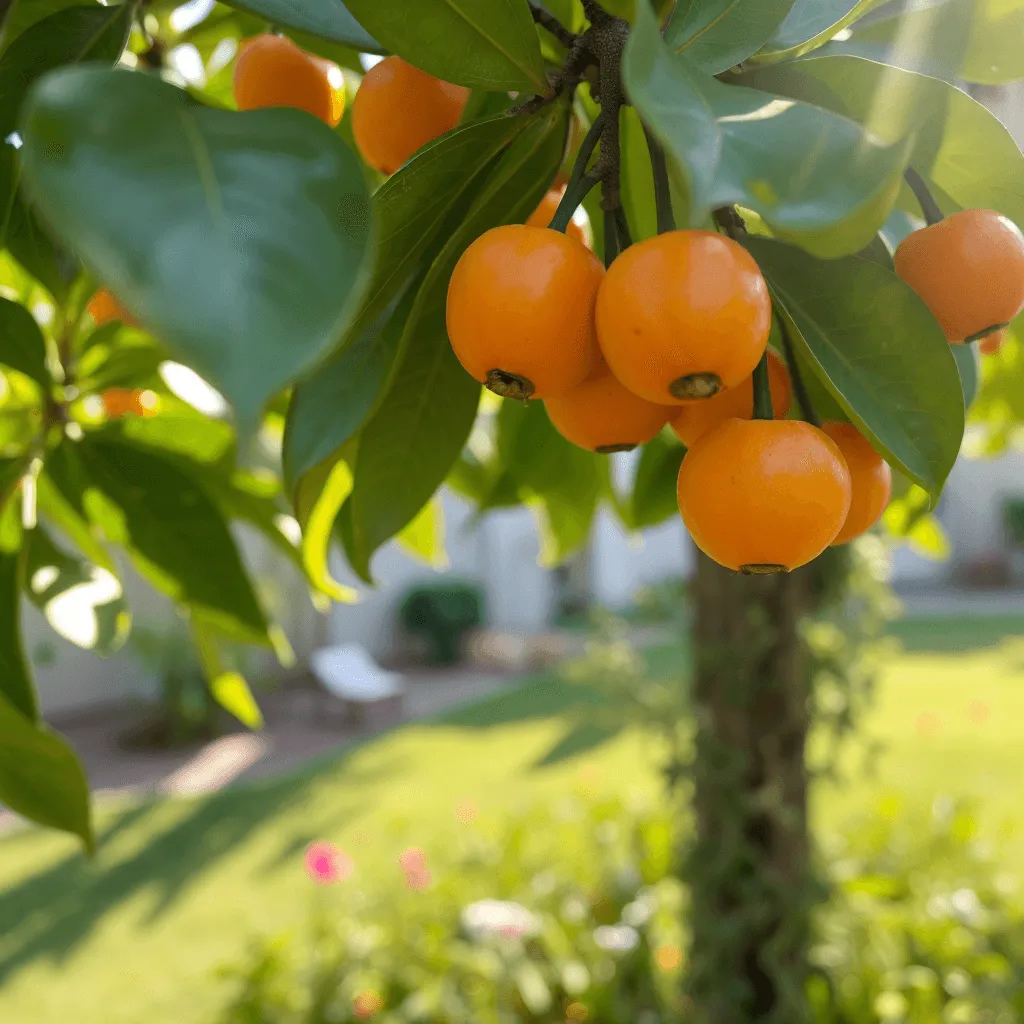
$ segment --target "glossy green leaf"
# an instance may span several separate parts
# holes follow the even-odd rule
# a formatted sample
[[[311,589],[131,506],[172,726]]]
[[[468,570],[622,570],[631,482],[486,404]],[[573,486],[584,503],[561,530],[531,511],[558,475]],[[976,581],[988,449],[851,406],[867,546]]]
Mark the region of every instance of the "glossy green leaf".
[[[159,589],[220,628],[250,642],[268,643],[268,624],[223,515],[201,486],[183,472],[180,463],[121,441],[91,438],[78,445],[73,452],[86,485],[81,506],[92,522],[98,524],[111,542],[123,545],[138,570]],[[66,498],[74,481],[56,480]]]
[[[24,584],[29,598],[44,615],[53,630],[70,643],[104,656],[114,653],[123,646],[131,627],[131,615],[120,581],[107,569],[94,566],[66,552],[56,545],[42,525],[26,533],[27,563]]]
[[[34,24],[69,7],[82,6],[84,0],[11,0],[0,26],[0,54],[4,51],[23,33]]]
[[[448,283],[454,266],[467,246],[486,230],[499,224],[522,222],[537,205],[557,171],[565,143],[566,109],[557,103],[534,116],[505,153],[462,223],[436,260],[419,291],[406,326],[405,353],[398,366],[391,389],[360,435],[354,469],[353,491],[348,503],[348,554],[356,573],[368,580],[370,555],[411,521],[439,487],[461,451],[474,420],[479,399],[479,385],[466,374],[452,352],[446,333],[445,310]]]
[[[359,162],[332,131],[301,110],[277,109],[240,113],[200,107],[183,92],[147,74],[77,68],[54,73],[34,89],[24,107],[23,175],[35,202],[62,239],[82,254],[90,268],[164,344],[231,400],[241,423],[251,428],[268,398],[323,357],[340,339],[357,310],[368,280],[373,231],[370,204]],[[96,203],[97,194],[116,193],[117,204]]]
[[[264,721],[262,713],[244,676],[240,673],[231,669],[225,664],[217,638],[204,624],[193,619],[191,623],[193,642],[211,693],[217,703],[249,729],[256,730],[262,728]]]
[[[39,516],[75,545],[93,565],[114,573],[116,569],[115,564],[103,542],[100,529],[89,520],[81,500],[86,484],[84,471],[68,445],[61,445],[49,454],[37,482],[37,503]]]
[[[70,747],[55,733],[27,719],[0,693],[0,802],[24,817],[44,826],[66,831],[81,838],[88,853],[94,845],[91,817],[88,782],[80,761]]]
[[[73,255],[56,242],[35,213],[24,201],[21,193],[11,192],[4,241],[9,252],[25,270],[49,291],[59,303],[66,300],[70,286],[81,268]]]
[[[0,697],[29,722],[36,722],[39,717],[38,699],[23,648],[21,621],[21,590],[25,575],[25,560],[22,550],[0,551]]]
[[[631,529],[640,530],[658,525],[678,514],[676,482],[686,449],[667,428],[642,448],[634,475],[628,503],[628,525]]]
[[[433,569],[442,570],[448,567],[449,562],[445,545],[445,524],[443,504],[436,494],[431,500],[427,502],[413,520],[396,535],[396,541],[405,552]]]
[[[677,5],[665,33],[666,40],[674,52],[685,55],[695,66],[708,73],[717,74],[743,61],[773,37],[793,7],[794,0],[692,0]]]
[[[36,321],[24,306],[0,297],[0,363],[25,374],[47,389],[51,380],[46,363],[46,347],[44,338]]]
[[[346,45],[362,52],[382,54],[387,52],[355,19],[341,0],[225,0],[230,6],[262,16],[275,25],[307,32],[319,38]]]
[[[387,2],[380,0],[347,0],[347,6],[365,28],[387,48],[423,70],[443,80],[471,87],[484,87],[494,91],[519,90],[545,94],[549,92],[538,37],[526,0],[416,0],[414,4]]]
[[[657,137],[671,157],[670,168],[684,174],[692,207],[697,211],[708,208],[721,156],[722,139],[715,115],[705,94],[701,75],[686,60],[675,58],[661,37],[655,17],[648,5],[640,4],[637,21],[624,50],[622,67],[625,90],[638,114]],[[676,217],[682,225],[687,220],[682,211],[676,210]],[[689,219],[699,219],[699,212]]]
[[[766,45],[752,58],[753,62],[776,62],[795,58],[820,46],[873,8],[879,6],[885,0],[796,0],[778,30]]]
[[[974,0],[974,10],[967,52],[961,68],[961,76],[969,81],[985,84],[1000,84],[1024,78],[1024,3],[1019,0]]]
[[[991,207],[1024,226],[1024,157],[1009,131],[995,115],[965,93],[938,79],[888,66],[856,56],[837,55],[806,58],[743,76],[743,80],[834,110],[863,123],[871,132],[888,141],[896,141],[914,129],[915,141],[911,164],[961,207]]]
[[[969,410],[979,390],[981,374],[980,369],[980,357],[976,344],[964,344],[951,346],[951,350],[956,362],[961,381],[964,405]]]
[[[885,458],[936,497],[959,453],[964,427],[963,395],[956,363],[940,328],[920,298],[892,272],[872,262],[853,257],[832,261],[821,261],[795,247],[751,236],[744,243],[758,262],[776,298],[792,320],[794,342],[853,422]]]

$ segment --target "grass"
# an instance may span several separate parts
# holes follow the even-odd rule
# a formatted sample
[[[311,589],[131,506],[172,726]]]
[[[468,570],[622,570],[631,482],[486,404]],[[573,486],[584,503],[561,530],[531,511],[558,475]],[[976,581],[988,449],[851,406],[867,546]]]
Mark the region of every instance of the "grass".
[[[238,959],[251,935],[284,929],[303,920],[316,894],[302,871],[301,852],[309,840],[329,836],[352,853],[363,876],[395,871],[396,856],[408,844],[439,850],[461,828],[480,828],[509,809],[571,793],[629,793],[656,800],[659,786],[644,738],[626,730],[601,744],[565,749],[572,707],[586,692],[544,677],[436,721],[400,729],[287,777],[202,798],[109,803],[100,808],[100,848],[94,862],[86,863],[68,839],[28,828],[0,839],[0,1019],[7,1024],[138,1024],[207,1024],[224,997],[213,974],[218,963]],[[977,799],[993,833],[1020,815],[1019,781],[1024,775],[1024,651],[1024,619],[903,623],[897,628],[908,649],[889,663],[868,729],[887,745],[876,775],[844,789],[819,785],[813,802],[818,833],[840,828],[859,812],[884,800],[927,806],[940,794]],[[662,672],[679,665],[679,650],[652,651],[653,669]],[[468,800],[480,809],[480,822],[460,825],[456,810]],[[1007,864],[1020,864],[1024,841],[1014,835],[1006,849]]]

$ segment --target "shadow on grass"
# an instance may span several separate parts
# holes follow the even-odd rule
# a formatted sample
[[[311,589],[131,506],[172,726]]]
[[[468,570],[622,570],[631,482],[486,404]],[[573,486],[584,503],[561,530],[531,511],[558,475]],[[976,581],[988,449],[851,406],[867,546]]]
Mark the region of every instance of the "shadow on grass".
[[[887,633],[899,641],[906,653],[967,653],[998,646],[1005,640],[1024,636],[1024,616],[1017,613],[997,616],[952,616],[918,617],[897,620],[889,625]]]
[[[102,864],[103,854],[115,838],[131,829],[152,827],[147,819],[161,808],[162,800],[151,800],[118,812],[98,837],[98,865],[76,852],[6,890],[0,900],[0,989],[6,978],[31,961],[44,957],[57,961],[66,959],[112,909],[142,893],[153,896],[153,904],[144,924],[152,924],[216,861],[228,854],[273,817],[297,805],[315,779],[306,773],[265,784],[234,788],[195,801],[186,815],[149,837],[138,851],[109,865]]]

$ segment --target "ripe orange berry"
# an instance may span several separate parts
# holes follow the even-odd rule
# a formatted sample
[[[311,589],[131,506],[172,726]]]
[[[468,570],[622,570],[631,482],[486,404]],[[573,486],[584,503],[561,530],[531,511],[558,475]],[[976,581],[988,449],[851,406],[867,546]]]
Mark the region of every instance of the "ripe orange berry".
[[[894,256],[895,271],[926,303],[951,343],[959,343],[1007,325],[1024,307],[1024,234],[1008,219],[992,210],[968,209],[951,215],[933,225],[911,233],[899,245]]]
[[[550,189],[536,209],[525,222],[528,226],[547,227],[554,215],[565,191],[565,184]],[[588,248],[593,248],[593,241],[589,218],[581,205],[575,212],[566,229],[565,234],[576,239]]]
[[[566,393],[584,381],[599,358],[594,329],[594,304],[605,269],[595,255],[579,242],[551,229],[509,224],[489,230],[469,246],[454,269],[447,295],[447,330],[455,353],[469,374],[502,397],[545,399]]]
[[[729,568],[751,574],[793,570],[815,558],[834,541],[845,523],[851,502],[851,477],[837,445],[824,432],[802,421],[730,419],[701,437],[683,460],[676,486],[681,515],[696,545],[712,559]]]
[[[331,64],[307,53],[287,37],[266,33],[242,42],[236,59],[233,84],[236,104],[241,111],[278,107],[292,107],[304,110],[332,126],[337,125],[341,115],[336,88],[330,81]]]
[[[469,96],[469,90],[433,77],[396,56],[391,56],[378,63],[366,73],[356,95],[352,115],[352,125],[355,142],[366,163],[385,174],[394,174],[418,149],[457,126]]]
[[[979,351],[982,355],[995,355],[1000,351],[1006,339],[1006,330],[1002,329],[987,336],[980,340],[978,345]]]
[[[753,258],[739,244],[713,231],[672,231],[630,246],[612,264],[600,289],[597,305],[597,329],[600,346],[614,374],[629,389],[652,402],[680,404],[688,400],[708,398],[724,388],[735,388],[751,375],[765,350],[771,323],[771,304],[766,284]]]
[[[674,432],[687,447],[692,447],[699,437],[728,418],[752,419],[753,414],[754,394],[753,379],[752,375],[736,387],[727,389],[707,399],[688,403],[676,412],[671,422]],[[772,400],[773,414],[776,419],[784,419],[788,414],[791,403],[791,385],[788,371],[783,361],[774,352],[768,351],[769,386]]]
[[[630,450],[651,440],[665,425],[675,408],[648,402],[628,391],[615,377],[603,361],[585,381],[564,394],[546,400],[545,405],[551,422],[563,437],[580,447],[602,453]]]
[[[837,545],[847,543],[871,528],[880,518],[889,502],[892,482],[890,467],[875,451],[868,441],[851,424],[842,422],[825,422],[821,429],[834,441],[847,465],[851,481],[851,502],[849,512],[844,525],[832,543]]]
[[[137,326],[136,322],[123,308],[114,296],[106,289],[101,289],[92,296],[85,308],[98,328],[116,320],[130,326]]]

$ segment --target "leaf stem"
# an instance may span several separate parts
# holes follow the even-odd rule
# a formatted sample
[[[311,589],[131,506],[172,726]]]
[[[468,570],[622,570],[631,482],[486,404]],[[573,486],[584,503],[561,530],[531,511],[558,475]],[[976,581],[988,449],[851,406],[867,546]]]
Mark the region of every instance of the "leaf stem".
[[[767,348],[753,374],[754,405],[753,410],[753,420],[774,420],[774,413],[769,383]]]
[[[654,192],[657,215],[657,229],[659,235],[677,229],[671,199],[671,192],[665,152],[646,124],[643,126],[652,165],[654,184]]]
[[[905,179],[915,196],[920,206],[928,226],[934,225],[945,218],[924,180],[913,167],[908,167],[905,172]]]
[[[785,316],[777,310],[775,314],[780,331],[784,356],[791,380],[794,392],[804,420],[816,427],[821,427],[821,421],[814,408],[797,360],[791,333]]]
[[[546,30],[566,48],[571,48],[578,37],[561,23],[554,15],[538,4],[530,2],[529,6],[534,22]]]
[[[604,236],[604,260],[606,268],[610,267],[620,252],[620,241],[614,212],[605,210],[603,214]]]

